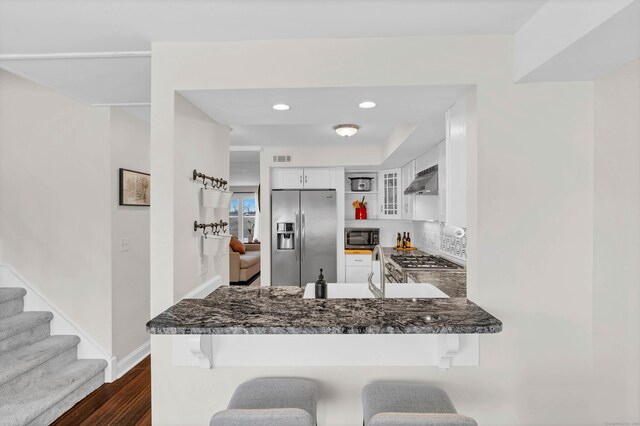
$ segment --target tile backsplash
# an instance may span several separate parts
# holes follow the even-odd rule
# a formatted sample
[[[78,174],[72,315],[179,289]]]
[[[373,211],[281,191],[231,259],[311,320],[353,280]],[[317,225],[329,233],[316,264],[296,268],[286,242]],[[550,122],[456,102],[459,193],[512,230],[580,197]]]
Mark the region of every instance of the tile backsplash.
[[[467,238],[466,233],[463,237],[458,237],[453,235],[445,234],[441,228],[440,237],[440,251],[445,254],[466,261],[467,257],[466,252],[466,246]],[[440,228],[444,227],[443,223]]]
[[[449,235],[443,233],[444,224],[435,222],[421,221],[414,221],[414,243],[416,247],[430,254],[444,254],[466,262],[466,235],[461,238]]]
[[[421,221],[414,221],[414,245],[421,250],[431,254],[438,255],[440,250],[441,230],[439,223],[435,222]]]

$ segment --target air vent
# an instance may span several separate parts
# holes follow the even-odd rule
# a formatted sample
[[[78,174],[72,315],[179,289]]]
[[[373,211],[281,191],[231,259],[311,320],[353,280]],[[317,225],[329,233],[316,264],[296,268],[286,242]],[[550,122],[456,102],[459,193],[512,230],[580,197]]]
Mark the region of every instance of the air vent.
[[[290,163],[291,161],[291,156],[289,155],[274,155],[273,158],[273,162],[276,163]]]

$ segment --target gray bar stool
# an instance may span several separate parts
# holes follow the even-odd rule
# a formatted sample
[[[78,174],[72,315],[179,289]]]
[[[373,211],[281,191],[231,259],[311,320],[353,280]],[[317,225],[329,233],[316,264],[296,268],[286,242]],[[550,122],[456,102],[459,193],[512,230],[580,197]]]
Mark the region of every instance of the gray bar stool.
[[[238,386],[229,402],[227,410],[216,413],[210,421],[210,426],[315,426],[317,422],[316,414],[317,408],[317,386],[309,380],[293,378],[261,378],[248,381]]]
[[[363,389],[362,394],[365,426],[478,426],[472,418],[457,414],[456,410],[448,396],[442,389],[431,385],[421,384],[384,383],[367,384]]]

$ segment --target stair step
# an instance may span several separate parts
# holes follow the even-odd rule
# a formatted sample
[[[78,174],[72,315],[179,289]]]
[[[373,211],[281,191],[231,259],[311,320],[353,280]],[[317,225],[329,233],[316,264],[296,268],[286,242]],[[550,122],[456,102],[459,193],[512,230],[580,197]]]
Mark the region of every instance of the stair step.
[[[16,315],[22,312],[24,307],[24,297],[26,293],[26,290],[22,288],[12,287],[0,287],[0,320]]]
[[[0,320],[0,354],[10,351],[18,347],[34,343],[43,339],[49,336],[50,328],[50,322],[53,317],[52,312],[25,312]]]
[[[105,360],[77,360],[54,373],[43,377],[40,381],[18,392],[12,392],[5,390],[0,390],[0,418],[3,426],[42,425],[47,425],[66,411],[98,387],[104,382],[104,370],[107,365]]]
[[[0,287],[0,303],[2,303],[13,300],[23,298],[26,294],[26,290],[22,288],[14,287]]]
[[[16,299],[10,300],[0,303],[0,320],[16,315],[23,312],[24,304],[24,298],[18,298]]]
[[[80,338],[76,336],[57,335],[59,336],[51,336],[33,344],[21,347],[10,352],[0,355],[0,390],[9,387],[16,390],[36,381],[46,374],[55,372],[76,359],[77,351],[77,346],[80,342]]]

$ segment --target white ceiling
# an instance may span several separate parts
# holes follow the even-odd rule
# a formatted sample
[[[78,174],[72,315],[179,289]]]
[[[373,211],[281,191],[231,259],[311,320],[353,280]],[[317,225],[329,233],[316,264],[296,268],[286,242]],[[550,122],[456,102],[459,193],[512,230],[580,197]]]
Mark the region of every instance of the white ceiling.
[[[272,89],[208,90],[180,91],[182,95],[220,124],[265,125],[317,124],[364,123],[378,124],[421,123],[436,115],[440,115],[460,97],[467,90],[468,86],[396,86]],[[366,99],[377,103],[376,108],[362,109],[357,105]],[[274,111],[271,105],[283,102],[292,108],[287,111]]]
[[[111,104],[150,103],[150,57],[127,57],[123,58],[24,60],[14,61],[0,61],[0,66],[8,71],[49,87],[87,104]]]
[[[444,138],[445,126],[445,111],[468,91],[468,86],[401,86],[281,89],[208,90],[184,91],[179,92],[218,123],[232,126],[231,140],[232,146],[290,147],[312,146],[340,147],[346,144],[370,148],[380,149],[398,125],[417,124],[418,128],[403,142],[403,148],[394,156],[399,163],[413,158]],[[337,136],[332,126],[342,123],[351,123],[359,125],[360,129],[356,135],[347,139]],[[365,100],[376,101],[377,107],[369,109],[360,109],[357,104]],[[292,108],[287,111],[274,111],[271,106],[276,103],[286,103]]]
[[[3,0],[0,4],[0,53],[43,53],[148,50],[152,41],[223,41],[307,38],[474,34],[492,34],[513,33],[543,4],[544,0],[299,0],[211,0],[136,0],[132,1],[94,0],[77,1],[69,0],[36,1],[32,0]]]
[[[583,81],[591,81],[599,78],[614,70],[627,64],[640,57],[640,1],[636,0],[595,28],[539,66],[532,72],[520,79],[519,82]]]
[[[542,0],[273,0],[133,0],[129,1],[99,0],[74,1],[0,0],[0,55],[50,54],[67,53],[149,51],[153,42],[264,40],[275,39],[433,35],[498,34],[512,34],[546,2]],[[84,102],[92,104],[150,103],[150,56],[135,58],[0,60],[0,67],[38,82]]]

